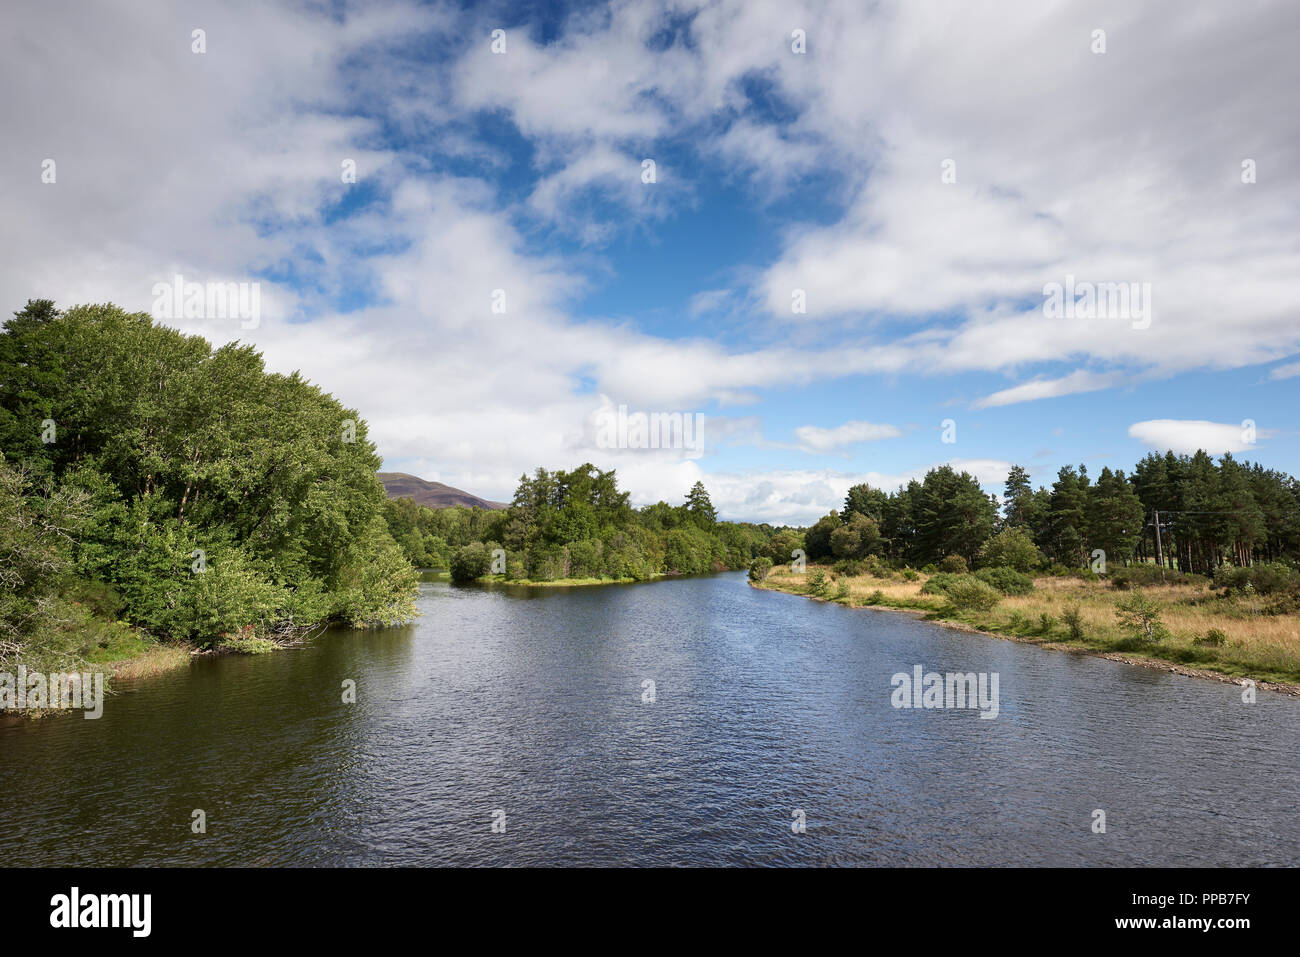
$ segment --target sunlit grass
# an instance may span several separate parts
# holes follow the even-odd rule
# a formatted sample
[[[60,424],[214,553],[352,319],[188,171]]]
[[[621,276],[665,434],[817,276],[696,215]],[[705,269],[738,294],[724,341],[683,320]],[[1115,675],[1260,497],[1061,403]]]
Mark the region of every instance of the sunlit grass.
[[[820,570],[828,582],[819,597],[855,607],[868,606],[923,610],[932,618],[963,623],[980,630],[1036,642],[1104,652],[1113,652],[1232,675],[1293,684],[1300,683],[1300,615],[1260,615],[1258,601],[1224,598],[1206,586],[1166,585],[1146,588],[1141,591],[1160,605],[1160,616],[1169,636],[1157,642],[1139,642],[1116,617],[1116,602],[1126,594],[1101,582],[1070,578],[1042,577],[1034,580],[1035,590],[1029,595],[1003,597],[995,607],[983,612],[955,610],[942,596],[921,594],[927,575],[908,582],[900,577],[836,576],[829,567],[809,565],[806,573],[793,573],[788,565],[775,568],[760,586],[800,594],[810,594],[808,580]],[[1072,639],[1061,615],[1068,606],[1078,608],[1082,634],[1079,640]],[[1204,643],[1211,630],[1219,630],[1225,639],[1220,646]]]

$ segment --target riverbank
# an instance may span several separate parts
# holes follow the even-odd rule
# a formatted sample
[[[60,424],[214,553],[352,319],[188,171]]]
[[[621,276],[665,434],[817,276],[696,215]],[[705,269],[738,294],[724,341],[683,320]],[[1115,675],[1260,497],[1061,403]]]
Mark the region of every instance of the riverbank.
[[[1143,588],[1142,592],[1157,603],[1167,636],[1157,641],[1141,641],[1116,618],[1116,601],[1129,593],[1115,590],[1104,583],[1071,578],[1039,577],[1029,595],[1004,597],[989,610],[956,609],[944,596],[922,593],[926,575],[914,581],[869,576],[836,576],[829,567],[809,566],[806,573],[795,573],[783,565],[752,586],[862,608],[897,611],[918,615],[945,626],[1057,650],[1089,654],[1136,665],[1198,677],[1235,682],[1249,678],[1260,687],[1300,696],[1300,615],[1261,615],[1245,600],[1225,598],[1204,587],[1177,585]],[[1063,617],[1078,608],[1078,629],[1072,634]],[[818,592],[808,583],[821,571],[827,584]]]

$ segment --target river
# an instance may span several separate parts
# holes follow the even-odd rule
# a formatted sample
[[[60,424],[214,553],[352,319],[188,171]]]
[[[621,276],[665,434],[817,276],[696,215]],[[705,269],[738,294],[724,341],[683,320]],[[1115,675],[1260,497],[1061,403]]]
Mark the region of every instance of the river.
[[[186,669],[121,687],[97,721],[74,714],[0,723],[0,852],[7,865],[1290,865],[1300,862],[1299,699],[1266,691],[1244,705],[1239,687],[951,630],[893,612],[859,610],[753,589],[738,573],[637,585],[559,589],[422,587],[416,624],[382,631],[333,630],[296,649],[260,657],[199,657]],[[969,709],[901,709],[891,705],[891,675],[924,671],[998,674],[998,715],[990,720]],[[193,811],[204,811],[206,833],[192,832]],[[342,702],[346,680],[356,681],[356,703]],[[1096,810],[1105,811],[1106,833],[1093,832]]]

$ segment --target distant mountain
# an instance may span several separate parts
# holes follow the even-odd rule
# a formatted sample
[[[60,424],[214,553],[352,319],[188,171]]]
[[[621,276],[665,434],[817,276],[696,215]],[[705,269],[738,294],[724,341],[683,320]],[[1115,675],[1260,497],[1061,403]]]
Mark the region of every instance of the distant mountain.
[[[507,503],[486,500],[441,483],[428,481],[405,473],[389,473],[379,472],[378,476],[385,488],[389,498],[408,498],[421,505],[433,508],[441,508],[453,506],[475,507],[487,510],[500,510],[508,507]]]

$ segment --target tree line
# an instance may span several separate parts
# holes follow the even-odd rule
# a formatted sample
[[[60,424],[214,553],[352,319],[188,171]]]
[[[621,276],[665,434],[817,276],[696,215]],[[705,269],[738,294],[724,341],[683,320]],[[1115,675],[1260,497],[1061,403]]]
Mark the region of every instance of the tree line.
[[[1001,501],[983,491],[976,477],[944,465],[890,493],[859,483],[848,490],[842,511],[836,509],[803,532],[808,557],[812,560],[881,558],[920,569],[956,555],[965,565],[988,564],[990,548],[1001,557],[1012,554],[1021,570],[1053,564],[1070,568],[1092,568],[1103,555],[1107,566],[1158,562],[1177,571],[1209,575],[1222,566],[1300,560],[1300,483],[1285,473],[1238,461],[1229,453],[1215,460],[1202,450],[1192,455],[1148,453],[1129,474],[1105,467],[1093,482],[1084,466],[1063,466],[1051,486],[1034,488],[1025,467],[1011,468]]]
[[[588,463],[569,471],[538,469],[531,475],[522,475],[508,509],[496,511],[455,507],[432,509],[404,499],[391,500],[386,507],[389,526],[408,559],[418,566],[449,568],[454,581],[468,581],[495,574],[507,580],[552,581],[567,579],[647,580],[664,574],[695,574],[743,568],[766,547],[775,530],[768,526],[718,521],[706,488],[697,481],[679,507],[662,501],[638,510],[629,504],[629,494],[618,489],[615,470],[603,471]]]
[[[86,609],[128,622],[160,638],[259,648],[257,643],[332,621],[366,624],[394,623],[413,615],[417,577],[387,530],[378,459],[360,415],[297,375],[269,374],[255,348],[237,343],[217,347],[111,305],[83,305],[60,312],[50,300],[32,300],[5,323],[0,339],[0,547],[0,640],[6,657],[73,653],[71,634],[84,632]]]

